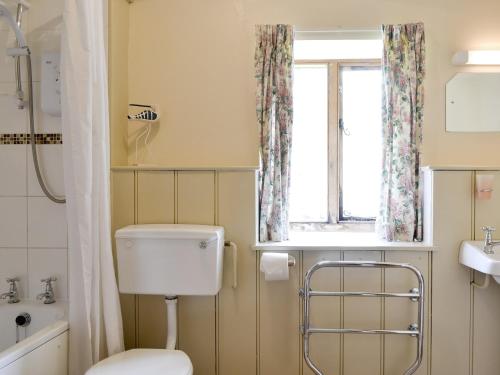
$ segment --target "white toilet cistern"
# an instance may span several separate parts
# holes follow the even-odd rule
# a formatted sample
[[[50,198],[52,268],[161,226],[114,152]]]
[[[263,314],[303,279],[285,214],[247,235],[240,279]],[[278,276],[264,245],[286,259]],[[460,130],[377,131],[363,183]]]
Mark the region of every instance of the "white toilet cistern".
[[[175,350],[177,333],[177,296],[212,296],[217,294],[222,287],[223,254],[225,244],[233,248],[233,260],[236,261],[236,248],[233,243],[224,243],[224,228],[216,226],[169,224],[148,224],[146,225],[131,225],[118,230],[115,235],[117,254],[118,283],[120,292],[126,294],[164,295],[167,308],[167,331],[166,349],[135,349],[114,355],[100,362],[87,372],[87,375],[135,374],[137,370],[143,375],[192,375],[193,371],[189,357],[181,351]],[[145,360],[150,364],[146,371],[141,367]],[[236,285],[236,269],[234,272],[233,288]]]

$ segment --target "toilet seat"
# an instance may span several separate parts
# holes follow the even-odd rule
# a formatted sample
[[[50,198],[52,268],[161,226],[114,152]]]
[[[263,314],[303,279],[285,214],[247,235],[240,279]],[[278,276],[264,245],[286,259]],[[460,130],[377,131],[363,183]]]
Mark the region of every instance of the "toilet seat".
[[[86,372],[86,375],[159,375],[193,375],[193,370],[190,359],[184,352],[177,350],[155,349],[132,349],[112,356],[99,362]]]

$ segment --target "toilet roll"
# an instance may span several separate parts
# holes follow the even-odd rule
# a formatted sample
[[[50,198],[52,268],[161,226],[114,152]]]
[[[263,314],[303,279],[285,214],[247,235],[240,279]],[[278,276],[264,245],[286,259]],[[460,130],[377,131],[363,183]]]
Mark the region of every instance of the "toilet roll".
[[[266,282],[267,281],[289,280],[288,253],[264,253],[261,258],[260,265],[260,271],[264,273]]]

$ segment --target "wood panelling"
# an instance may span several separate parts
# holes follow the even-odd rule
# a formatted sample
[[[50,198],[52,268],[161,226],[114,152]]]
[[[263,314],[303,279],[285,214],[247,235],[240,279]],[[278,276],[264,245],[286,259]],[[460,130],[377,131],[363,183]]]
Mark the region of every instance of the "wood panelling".
[[[181,296],[179,300],[179,348],[187,353],[191,359],[196,374],[203,375],[211,375],[216,373],[216,297],[206,296]],[[178,172],[177,181],[177,223],[183,223],[215,225],[215,172],[211,171],[190,172]]]
[[[297,263],[296,267],[290,267],[289,281],[265,281],[263,274],[259,274],[259,345],[260,375],[293,375],[300,374],[302,365],[301,354],[301,337],[299,329],[301,318],[299,290],[301,286],[301,269],[300,252],[293,251],[288,254],[296,258]]]
[[[137,187],[137,218],[138,224],[161,223],[171,224],[175,222],[175,189],[174,172],[146,171],[137,172],[138,176]]]
[[[215,172],[211,171],[188,172],[182,171],[178,173],[177,181],[178,197],[177,223],[202,224],[206,224],[211,225],[215,224]]]
[[[218,172],[218,225],[225,227],[225,237],[238,245],[238,285],[235,290],[232,286],[234,270],[232,264],[232,254],[226,249],[224,265],[223,287],[219,294],[217,327],[218,331],[218,375],[255,375],[257,371],[257,309],[257,276],[256,269],[258,253],[250,249],[255,240],[255,227],[254,223],[255,209],[255,178],[253,173],[243,172]]]
[[[174,172],[142,171],[137,172],[137,224],[162,223],[174,223],[175,211],[175,189]],[[164,348],[166,341],[166,329],[167,325],[166,312],[166,308],[164,297],[160,296],[144,295],[137,295],[138,302],[137,311],[138,346],[149,348]]]
[[[127,225],[134,224],[135,220],[135,183],[134,172],[129,171],[123,172],[114,172],[112,175],[111,185],[113,194],[112,195],[112,237],[114,240],[114,234],[116,230]],[[136,304],[134,295],[121,294],[120,297],[123,321],[125,348],[129,349],[137,346],[136,335]],[[112,239],[113,250],[115,253],[115,241]]]
[[[473,314],[473,327],[474,331],[473,342],[473,356],[474,360],[473,375],[487,375],[500,373],[500,357],[497,352],[500,347],[500,336],[498,326],[498,319],[500,312],[500,285],[492,280],[490,287],[484,290],[473,288],[473,299],[474,303]],[[484,240],[484,234],[481,229],[484,226],[495,226],[498,230],[492,234],[495,239],[500,239],[500,172],[482,172],[480,173],[494,175],[494,191],[490,200],[475,200],[475,231],[474,235],[476,240]],[[478,282],[483,279],[482,275],[476,273],[475,277]],[[500,248],[495,248],[497,253]]]
[[[462,375],[469,375],[470,367],[470,338],[471,312],[470,271],[458,263],[458,255],[461,241],[471,236],[473,218],[472,213],[473,196],[471,187],[472,181],[472,172],[462,171],[443,171],[434,174],[433,194],[434,198],[434,221],[433,225],[434,243],[437,247],[437,251],[433,253],[432,276],[432,367],[431,372],[435,375],[447,374]]]
[[[341,369],[341,339],[340,335],[330,334],[317,334],[310,337],[310,351],[313,362],[326,374],[339,374]],[[337,328],[341,327],[341,315],[342,309],[340,297],[314,297],[311,301],[311,327]],[[313,277],[311,286],[313,290],[332,291],[338,291],[342,290],[342,271],[338,268],[325,268],[317,271]],[[304,252],[303,259],[303,275],[311,267],[319,261],[336,261],[340,260],[341,252],[330,251],[318,252]],[[303,367],[304,369],[303,373],[309,375],[314,374],[304,362]]]
[[[237,171],[114,171],[113,176],[113,230],[132,223],[186,223],[220,225],[226,229],[226,239],[236,242],[239,247],[237,289],[232,288],[232,255],[227,249],[224,258],[223,288],[217,297],[180,297],[179,302],[179,347],[191,357],[197,375],[313,375],[302,359],[302,340],[299,329],[302,319],[302,302],[298,294],[305,273],[310,266],[321,260],[381,260],[414,264],[423,272],[427,284],[426,335],[424,362],[416,374],[492,375],[500,365],[496,350],[500,343],[496,334],[500,287],[494,284],[487,290],[472,290],[470,286],[471,272],[458,263],[458,253],[461,240],[474,237],[482,238],[481,225],[500,225],[498,210],[500,199],[495,194],[491,201],[473,201],[472,186],[473,172],[461,171],[436,172],[428,176],[434,204],[431,227],[437,251],[432,253],[413,251],[291,251],[298,264],[290,270],[290,281],[267,282],[259,271],[260,253],[251,250],[255,237],[255,177],[253,172]],[[323,334],[311,337],[311,355],[325,375],[357,375],[368,374],[401,375],[414,359],[416,340],[408,337]],[[314,327],[394,328],[403,329],[416,320],[416,304],[405,299],[351,298],[318,297],[312,301],[311,321]],[[165,305],[162,297],[122,295],[126,347],[164,347],[166,334]],[[410,272],[399,270],[329,269],[319,271],[313,280],[313,288],[325,290],[407,291],[417,283]]]
[[[403,374],[415,360],[417,343],[416,337],[386,335],[384,339],[384,374]],[[429,321],[430,306],[429,289],[429,254],[424,252],[385,252],[385,261],[410,264],[418,268],[422,273],[426,284],[425,297],[424,358],[421,366],[415,374],[422,375],[427,374],[429,357],[428,352],[429,334],[430,330]],[[418,304],[408,299],[396,298],[386,298],[384,312],[384,329],[407,329],[410,324],[418,322]],[[400,269],[386,269],[384,273],[385,287],[386,292],[406,292],[413,288],[418,287],[418,281],[412,271]]]
[[[347,375],[375,375],[381,373],[382,361],[382,338],[377,335],[343,335],[344,358],[343,363],[343,373]],[[343,328],[372,329],[380,329],[382,324],[382,301],[378,298],[352,297],[344,297]],[[344,270],[344,291],[359,291],[378,292],[383,290],[382,279],[382,269],[369,269],[348,268]],[[377,251],[353,251],[344,253],[344,260],[359,260],[382,261],[382,253]]]

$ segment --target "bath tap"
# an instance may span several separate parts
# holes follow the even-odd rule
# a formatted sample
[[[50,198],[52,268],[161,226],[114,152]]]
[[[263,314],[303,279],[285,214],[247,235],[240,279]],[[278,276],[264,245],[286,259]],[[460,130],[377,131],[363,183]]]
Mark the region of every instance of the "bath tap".
[[[4,293],[0,294],[0,299],[6,299],[9,304],[17,303],[20,301],[18,293],[17,284],[19,280],[19,278],[15,277],[17,278],[7,278],[6,280],[9,284],[9,292]]]
[[[55,277],[50,277],[45,279],[41,279],[41,282],[44,283],[44,292],[41,293],[37,295],[37,300],[42,300],[44,304],[51,304],[56,302],[54,296],[54,292],[52,282],[56,281],[58,279]]]
[[[493,247],[499,245],[500,245],[500,241],[492,241],[492,234],[496,229],[496,228],[488,226],[484,226],[486,227],[482,227],[483,232],[485,232],[485,241],[483,249],[486,254],[494,254]]]

